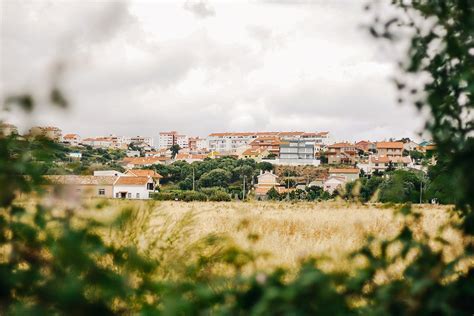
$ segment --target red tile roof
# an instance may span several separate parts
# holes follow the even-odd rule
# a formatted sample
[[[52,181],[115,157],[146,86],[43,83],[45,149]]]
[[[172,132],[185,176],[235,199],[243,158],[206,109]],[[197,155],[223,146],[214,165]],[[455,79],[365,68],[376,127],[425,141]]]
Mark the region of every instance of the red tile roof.
[[[151,178],[147,176],[120,176],[114,184],[115,185],[145,185],[149,182]]]
[[[379,149],[403,149],[403,143],[401,142],[377,142],[376,144],[376,148]]]

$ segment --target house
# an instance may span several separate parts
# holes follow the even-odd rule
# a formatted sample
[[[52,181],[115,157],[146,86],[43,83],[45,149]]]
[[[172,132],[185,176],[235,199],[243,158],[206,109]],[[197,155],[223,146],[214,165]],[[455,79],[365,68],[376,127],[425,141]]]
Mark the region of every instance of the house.
[[[65,134],[63,138],[63,143],[67,144],[71,146],[78,146],[81,142],[81,137],[77,134]]]
[[[328,146],[328,150],[325,154],[328,159],[328,164],[340,164],[353,165],[356,163],[357,149],[355,145],[347,142],[341,142],[339,143],[335,143]]]
[[[359,175],[360,171],[358,168],[330,168],[329,171],[329,175],[332,176],[341,177],[345,177],[347,182],[353,181],[359,179]]]
[[[278,193],[282,193],[287,192],[287,190],[277,182],[278,176],[271,171],[260,171],[260,175],[257,176],[257,183],[255,186],[255,195],[257,199],[265,199],[268,192],[271,188],[275,188],[276,189]]]
[[[153,179],[155,186],[156,187],[160,185],[160,180],[164,177],[155,171],[148,169],[130,169],[126,171],[124,175],[127,176],[133,176],[138,177],[145,176],[150,177]]]
[[[117,198],[130,199],[149,199],[154,191],[155,189],[155,184],[151,176],[122,176],[117,178],[113,185],[113,197]]]
[[[109,198],[113,197],[113,189],[114,183],[118,178],[114,176],[100,176],[78,175],[50,175],[45,177],[45,179],[52,184],[59,185],[54,188],[54,192],[64,198],[70,199],[71,198],[76,199],[82,197],[102,197]]]
[[[261,149],[257,148],[257,149],[250,148],[244,151],[239,155],[239,159],[252,159],[258,162],[259,162],[264,158],[268,157],[270,154],[269,150],[265,149]]]
[[[190,164],[196,161],[203,161],[204,159],[208,157],[208,155],[204,154],[198,154],[182,153],[178,153],[175,158],[175,161],[185,161]]]
[[[125,168],[130,169],[148,167],[157,164],[164,164],[169,162],[171,158],[163,157],[126,157],[120,162]]]
[[[356,149],[364,152],[375,151],[376,147],[375,143],[368,141],[363,140],[356,143],[355,144]]]
[[[345,177],[341,176],[330,176],[324,181],[323,186],[324,191],[326,191],[332,194],[334,191],[340,188],[342,188],[347,181]]]
[[[376,171],[383,172],[387,170],[390,166],[395,169],[412,168],[413,166],[413,162],[409,156],[392,156],[392,157],[380,155],[374,155],[369,157],[369,161],[367,171],[369,173]]]
[[[280,149],[280,138],[277,136],[260,136],[250,142],[250,148],[256,152],[258,151],[262,152],[265,150],[277,157],[279,157]]]
[[[412,151],[417,150],[417,149],[419,146],[419,144],[415,142],[408,138],[403,138],[403,139],[396,141],[398,142],[402,142],[403,144],[403,149],[407,151]]]
[[[402,142],[377,142],[376,145],[377,154],[380,156],[394,157],[399,156],[397,157],[401,157],[403,153],[404,145]]]
[[[129,157],[140,157],[140,151],[138,150],[129,150],[126,152],[126,156]]]
[[[68,153],[68,157],[70,157],[72,159],[76,160],[80,160],[82,157],[82,153],[78,152],[70,152],[72,153]]]
[[[149,136],[134,136],[130,137],[130,143],[140,146],[144,146],[153,147],[153,138]]]
[[[93,172],[94,177],[95,176],[111,176],[116,177],[124,175],[124,174],[118,171],[114,170],[97,170]]]

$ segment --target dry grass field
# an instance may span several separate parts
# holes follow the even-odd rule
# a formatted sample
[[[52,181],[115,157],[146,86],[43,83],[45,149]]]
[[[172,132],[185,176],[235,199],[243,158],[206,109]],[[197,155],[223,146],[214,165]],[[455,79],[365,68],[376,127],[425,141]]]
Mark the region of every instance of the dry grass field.
[[[185,218],[186,236],[179,242],[190,243],[209,234],[227,235],[241,247],[269,254],[256,262],[260,268],[280,266],[292,267],[301,260],[310,257],[327,257],[333,259],[327,261],[327,268],[350,269],[349,263],[345,258],[347,254],[362,245],[368,234],[380,237],[390,237],[398,232],[402,223],[402,217],[395,215],[394,208],[378,205],[363,205],[351,203],[337,202],[308,203],[258,202],[241,203],[237,202],[194,202],[190,203],[178,202],[165,202],[125,201],[109,200],[101,210],[101,214],[110,214],[123,207],[132,207],[134,212],[149,212],[149,217],[145,218],[138,216],[136,226],[132,229],[139,232],[136,239],[145,243],[148,235],[156,235],[164,223],[176,223]],[[414,208],[423,214],[421,222],[413,225],[416,233],[426,232],[434,236],[442,225],[453,219],[447,207],[426,205]],[[452,230],[444,231],[444,237],[456,244],[461,244],[458,234]],[[249,235],[259,237],[248,239]]]

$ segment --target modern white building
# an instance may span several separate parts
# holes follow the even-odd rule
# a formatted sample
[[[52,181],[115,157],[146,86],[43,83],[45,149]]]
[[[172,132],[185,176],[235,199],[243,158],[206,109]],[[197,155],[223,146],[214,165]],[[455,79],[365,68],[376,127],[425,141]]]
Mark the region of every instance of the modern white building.
[[[189,137],[183,134],[180,134],[176,131],[171,131],[169,132],[161,132],[159,133],[158,144],[158,149],[169,148],[174,145],[178,145],[182,148],[188,148],[189,143],[188,138]]]

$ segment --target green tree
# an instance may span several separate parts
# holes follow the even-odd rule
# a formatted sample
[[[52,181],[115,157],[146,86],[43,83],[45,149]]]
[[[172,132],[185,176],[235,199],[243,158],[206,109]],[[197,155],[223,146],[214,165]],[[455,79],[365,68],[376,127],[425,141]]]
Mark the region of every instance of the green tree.
[[[204,187],[218,187],[225,188],[228,186],[231,179],[231,174],[230,172],[223,169],[214,169],[202,175],[199,180],[199,186]]]
[[[170,147],[170,149],[172,158],[174,159],[179,152],[181,148],[178,144],[175,144]]]

